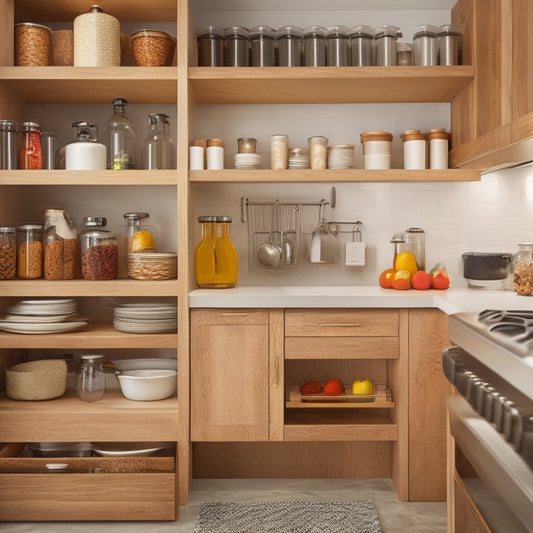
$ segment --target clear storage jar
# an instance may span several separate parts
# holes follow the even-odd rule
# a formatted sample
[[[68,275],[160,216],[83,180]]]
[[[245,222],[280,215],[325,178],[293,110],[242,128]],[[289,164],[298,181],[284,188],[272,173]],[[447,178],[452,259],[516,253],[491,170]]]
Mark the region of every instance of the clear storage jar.
[[[327,148],[328,142],[328,138],[321,136],[314,136],[308,138],[310,166],[311,169],[315,169],[322,170],[327,168],[327,155],[328,153]]]
[[[224,66],[237,67],[242,67],[249,66],[249,31],[247,28],[240,26],[232,26],[225,29],[223,33],[224,37]]]
[[[269,26],[260,25],[251,28],[249,34],[251,61],[251,66],[268,67],[275,66],[276,62],[275,57],[275,30]]]
[[[40,125],[35,122],[24,122],[22,130],[22,139],[19,154],[19,160],[18,165],[19,169],[42,169],[43,158],[42,157],[41,130]]]
[[[118,241],[116,235],[108,230],[95,228],[91,231],[86,231],[80,237],[82,277],[87,280],[108,280],[115,279],[118,274]]]
[[[238,141],[238,153],[249,153],[254,154],[256,153],[256,149],[257,139],[253,138],[239,138]]]
[[[171,169],[175,167],[174,161],[175,159],[175,146],[169,135],[169,116],[162,113],[151,113],[148,117],[148,132],[142,146],[142,168],[147,170],[166,169]]]
[[[198,66],[203,66],[220,67],[224,65],[224,42],[223,29],[213,25],[209,25],[198,28],[196,33],[198,56]]]
[[[80,362],[77,385],[77,392],[80,399],[89,402],[101,400],[103,398],[105,390],[105,375],[102,364],[104,360],[104,356],[99,354],[86,354],[81,355]]]
[[[374,30],[370,26],[364,25],[359,25],[350,29],[348,34],[350,54],[350,64],[353,66],[371,66],[373,63],[373,54]]]
[[[275,134],[271,136],[271,169],[276,170],[288,169],[288,135],[282,134]]]
[[[123,217],[126,222],[119,230],[119,256],[118,277],[123,278],[128,277],[127,272],[127,254],[141,252],[152,252],[156,251],[157,236],[155,227],[147,224],[150,214],[145,212],[130,212],[124,213]]]
[[[0,227],[0,280],[14,279],[16,274],[16,246],[15,227]]]
[[[43,224],[23,224],[16,227],[17,259],[17,278],[22,279],[38,279],[42,277],[43,273]]]
[[[278,62],[279,66],[286,66],[293,67],[302,66],[303,60],[303,32],[302,28],[295,26],[289,25],[279,28],[276,32],[276,39],[278,51]]]
[[[303,31],[303,62],[304,66],[312,66],[317,67],[326,65],[326,29],[321,26],[313,25],[306,27]]]
[[[349,66],[348,43],[349,45],[348,36],[349,29],[346,26],[336,25],[327,28],[326,35],[326,53],[327,57],[326,62],[327,66]]]
[[[409,66],[413,65],[413,48],[412,44],[407,42],[402,41],[397,43],[397,61],[396,59],[397,66]]]
[[[533,243],[522,243],[518,245],[518,250],[514,256],[513,261],[514,270],[513,279],[513,287],[515,292],[520,295],[533,295]]]

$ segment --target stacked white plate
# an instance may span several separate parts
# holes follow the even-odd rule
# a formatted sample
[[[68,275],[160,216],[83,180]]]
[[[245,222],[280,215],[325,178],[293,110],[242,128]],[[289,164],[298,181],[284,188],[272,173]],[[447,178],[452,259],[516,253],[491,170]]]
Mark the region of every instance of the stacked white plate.
[[[288,167],[290,169],[310,169],[309,149],[305,148],[293,148],[289,150]]]
[[[52,300],[25,300],[8,307],[5,319],[0,320],[0,330],[12,333],[35,334],[58,333],[66,332],[75,330],[87,324],[87,320],[80,318],[77,314],[77,302],[73,299],[54,299]]]
[[[262,155],[254,153],[238,153],[234,155],[234,165],[236,169],[260,169],[262,162]]]
[[[352,144],[337,144],[328,146],[327,167],[329,169],[345,169],[354,168],[355,160],[355,146]]]
[[[123,332],[132,333],[172,333],[177,331],[177,306],[172,304],[158,303],[133,303],[131,304],[123,304],[114,308],[114,313],[113,324],[116,329]]]

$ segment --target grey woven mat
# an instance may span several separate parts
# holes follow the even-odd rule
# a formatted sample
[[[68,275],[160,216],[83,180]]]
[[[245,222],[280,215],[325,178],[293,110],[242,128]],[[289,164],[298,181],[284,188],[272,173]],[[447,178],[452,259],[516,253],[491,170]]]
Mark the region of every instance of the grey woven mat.
[[[374,504],[366,499],[360,501],[305,502],[299,501],[252,503],[225,503],[215,502],[202,505],[194,533],[381,533],[382,531]]]

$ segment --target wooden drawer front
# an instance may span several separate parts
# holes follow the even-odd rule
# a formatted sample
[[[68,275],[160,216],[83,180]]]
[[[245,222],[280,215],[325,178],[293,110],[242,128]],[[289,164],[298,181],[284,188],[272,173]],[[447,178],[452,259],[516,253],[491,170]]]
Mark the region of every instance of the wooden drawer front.
[[[267,310],[257,309],[191,309],[191,319],[195,324],[220,325],[260,324],[264,325],[269,323],[269,314]]]
[[[387,359],[397,359],[399,354],[398,337],[324,337],[286,337],[285,342],[285,359],[348,359],[361,358],[368,359],[372,358]]]
[[[0,518],[5,521],[60,521],[141,520],[173,520],[177,519],[175,457],[151,457],[105,458],[101,457],[75,458],[0,458]],[[45,463],[69,463],[68,473],[54,473],[46,470]],[[89,469],[102,468],[104,473],[89,473]]]
[[[385,309],[288,309],[285,313],[285,337],[297,336],[318,337],[323,336],[327,337],[370,336],[385,336],[394,337],[398,336],[398,311]]]

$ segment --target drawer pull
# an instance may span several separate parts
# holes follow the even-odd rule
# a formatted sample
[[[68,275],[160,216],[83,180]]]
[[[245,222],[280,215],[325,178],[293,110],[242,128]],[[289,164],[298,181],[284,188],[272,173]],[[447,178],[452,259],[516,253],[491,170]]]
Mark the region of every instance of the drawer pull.
[[[352,323],[320,323],[319,326],[322,327],[360,327],[361,325],[362,324]]]
[[[224,316],[249,316],[249,313],[248,313],[224,312],[225,313],[220,313]]]

